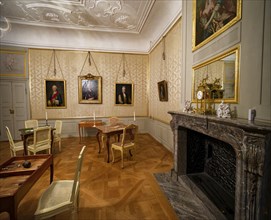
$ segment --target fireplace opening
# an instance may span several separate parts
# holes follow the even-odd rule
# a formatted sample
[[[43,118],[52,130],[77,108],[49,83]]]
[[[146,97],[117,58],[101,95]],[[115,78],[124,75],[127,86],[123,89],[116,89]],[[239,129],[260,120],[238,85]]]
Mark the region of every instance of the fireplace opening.
[[[217,207],[227,219],[234,219],[235,199],[235,184],[236,162],[236,156],[233,147],[227,143],[189,129],[187,129],[187,166],[186,172],[188,176],[197,186]],[[178,130],[181,132],[182,129]]]

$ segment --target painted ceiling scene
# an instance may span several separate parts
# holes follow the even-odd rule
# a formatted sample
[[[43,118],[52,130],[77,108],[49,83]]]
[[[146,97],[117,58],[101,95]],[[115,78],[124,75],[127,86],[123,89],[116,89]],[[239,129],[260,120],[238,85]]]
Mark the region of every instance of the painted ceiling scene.
[[[132,52],[146,52],[150,50],[151,45],[154,45],[161,37],[180,16],[181,12],[181,0],[0,0],[1,22],[0,21],[1,42],[6,45],[15,45],[23,47],[43,47],[48,48],[58,46],[59,48],[68,49],[75,49],[75,43],[78,49],[88,49],[92,45],[91,49],[98,50],[123,51]]]

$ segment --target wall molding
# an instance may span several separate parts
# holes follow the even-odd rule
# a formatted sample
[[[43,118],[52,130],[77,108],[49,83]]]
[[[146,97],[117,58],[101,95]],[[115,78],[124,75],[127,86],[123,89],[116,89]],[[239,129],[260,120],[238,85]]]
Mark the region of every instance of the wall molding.
[[[230,28],[222,34],[201,48],[197,50],[193,53],[193,66],[197,64],[201,63],[207,60],[212,57],[217,55],[229,49],[237,44],[241,42],[241,22],[239,22]]]

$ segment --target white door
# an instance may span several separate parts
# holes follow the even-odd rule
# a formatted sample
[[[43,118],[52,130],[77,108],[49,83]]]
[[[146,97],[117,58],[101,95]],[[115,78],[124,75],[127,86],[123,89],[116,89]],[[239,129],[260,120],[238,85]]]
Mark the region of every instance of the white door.
[[[12,109],[12,90],[11,83],[9,82],[0,82],[0,91],[1,97],[0,95],[1,111],[1,140],[7,140],[6,129],[5,127],[8,126],[12,134],[14,134],[13,118]]]
[[[5,126],[8,126],[12,134],[14,140],[20,140],[21,138],[18,129],[23,128],[24,128],[24,121],[27,120],[27,107],[26,90],[26,86],[25,82],[1,82],[0,85],[1,99],[0,104],[1,102],[1,134],[0,139],[3,140],[7,140],[6,131]]]
[[[14,119],[14,133],[15,131],[13,138],[17,140],[21,139],[19,129],[25,127],[24,123],[27,118],[27,111],[26,92],[26,87],[25,83],[19,82],[15,82],[17,83],[12,83],[12,89],[13,101],[13,105],[14,115],[13,113]]]

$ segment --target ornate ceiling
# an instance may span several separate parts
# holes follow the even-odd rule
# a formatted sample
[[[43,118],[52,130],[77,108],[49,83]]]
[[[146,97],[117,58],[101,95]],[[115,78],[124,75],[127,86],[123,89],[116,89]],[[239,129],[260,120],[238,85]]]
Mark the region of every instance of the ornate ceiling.
[[[11,23],[30,25],[53,27],[88,30],[115,32],[120,32],[139,33],[153,5],[154,0],[135,1],[129,0],[50,0],[52,1],[44,0],[37,1],[35,0],[2,0],[1,11],[1,15],[9,19]]]
[[[10,24],[8,32],[1,31],[1,45],[7,45],[29,47],[33,47],[73,49],[80,49],[110,51],[145,52],[149,51],[151,47],[172,24],[180,16],[181,10],[181,0],[0,0],[1,19],[0,28],[7,29],[6,20],[7,18]]]

